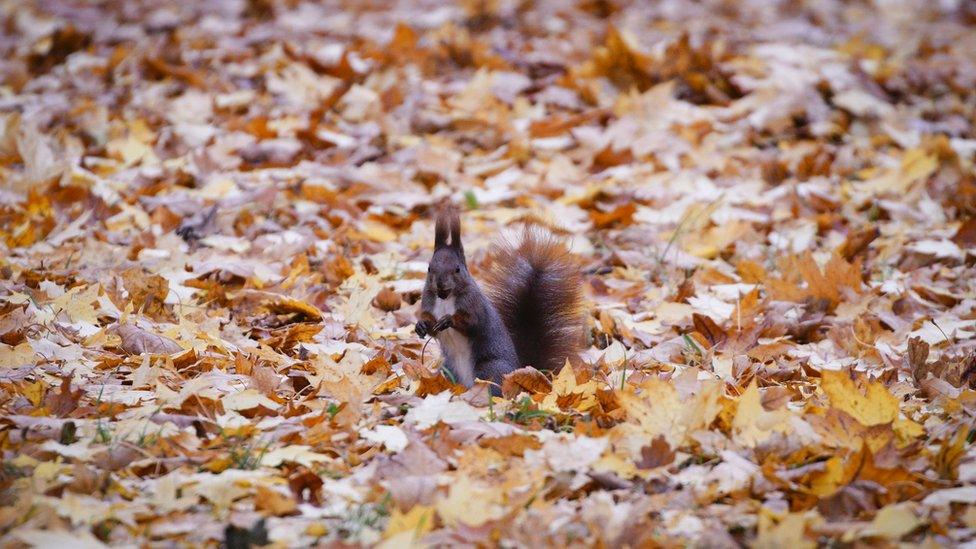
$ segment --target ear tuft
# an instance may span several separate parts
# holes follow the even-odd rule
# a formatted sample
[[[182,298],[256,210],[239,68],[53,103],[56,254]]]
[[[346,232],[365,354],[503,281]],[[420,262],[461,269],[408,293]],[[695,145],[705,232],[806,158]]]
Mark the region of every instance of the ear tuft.
[[[449,247],[458,251],[463,256],[463,249],[460,236],[461,228],[459,213],[456,208],[449,204],[438,209],[435,226],[435,248]]]
[[[443,209],[436,214],[435,229],[435,249],[439,249],[448,245],[448,236],[450,232],[450,222],[449,218],[445,217]]]

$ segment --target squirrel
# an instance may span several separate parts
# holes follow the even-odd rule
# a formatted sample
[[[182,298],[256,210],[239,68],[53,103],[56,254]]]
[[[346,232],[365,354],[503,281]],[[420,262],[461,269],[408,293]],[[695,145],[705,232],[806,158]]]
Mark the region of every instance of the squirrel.
[[[419,337],[435,336],[442,351],[446,366],[462,384],[469,387],[478,379],[490,381],[492,394],[498,394],[503,376],[524,366],[550,370],[558,368],[570,357],[575,357],[583,342],[582,278],[578,262],[563,242],[549,232],[537,227],[525,226],[517,239],[497,242],[489,251],[487,259],[487,293],[483,291],[468,269],[462,243],[460,218],[456,209],[449,207],[440,209],[436,217],[434,251],[430,261],[421,301],[421,309],[415,329]]]

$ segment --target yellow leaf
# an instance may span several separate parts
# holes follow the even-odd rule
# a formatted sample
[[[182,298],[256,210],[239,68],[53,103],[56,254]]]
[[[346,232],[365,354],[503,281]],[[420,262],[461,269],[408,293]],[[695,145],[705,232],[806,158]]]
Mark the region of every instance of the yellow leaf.
[[[826,497],[837,491],[837,489],[846,484],[850,480],[843,460],[836,456],[829,459],[825,462],[825,470],[820,474],[814,477],[810,484],[810,491],[819,497]]]
[[[595,393],[598,388],[597,382],[591,380],[581,384],[577,384],[575,373],[568,360],[552,383],[552,389],[539,405],[539,409],[556,413],[560,412],[564,406],[580,411],[586,411],[595,406],[598,401]]]
[[[326,526],[320,522],[314,522],[316,523],[309,524],[305,531],[306,535],[313,537],[321,537],[327,534],[328,530]]]
[[[39,381],[27,384],[23,387],[22,394],[36,407],[40,406],[45,393],[45,386],[43,382]]]
[[[776,432],[789,433],[791,428],[790,421],[792,415],[790,411],[786,409],[767,411],[763,408],[756,380],[754,379],[747,389],[739,398],[736,413],[732,424],[734,437],[737,442],[749,447],[753,447],[765,441]]]
[[[396,233],[386,225],[374,220],[368,219],[363,222],[363,234],[371,240],[382,243],[394,241],[397,237]]]
[[[22,366],[35,363],[34,356],[34,351],[30,344],[26,341],[14,347],[0,343],[0,369],[16,368]]]
[[[97,322],[98,313],[95,307],[99,299],[99,284],[92,284],[83,288],[79,286],[72,289],[52,301],[51,306],[56,311],[62,311],[66,313],[72,322],[85,322],[93,324]]]
[[[892,540],[898,540],[915,529],[923,523],[914,512],[915,504],[910,502],[904,502],[887,506],[879,510],[870,525],[855,536],[852,531],[841,540],[847,542],[853,541],[855,537],[880,537]]]
[[[592,464],[593,471],[604,472],[611,472],[622,478],[631,478],[643,474],[650,474],[650,470],[641,471],[636,467],[635,462],[615,453],[608,453]]]
[[[695,256],[707,259],[713,259],[727,247],[747,234],[751,229],[751,224],[740,221],[735,221],[725,225],[712,227],[700,232],[691,234],[683,242],[684,249]]]
[[[235,181],[226,176],[222,178],[216,178],[212,179],[199,191],[202,198],[211,199],[218,199],[233,195],[240,192],[239,188]]]
[[[272,516],[285,516],[294,513],[297,508],[297,502],[290,495],[286,495],[280,492],[264,486],[258,485],[256,489],[254,500],[255,509]]]
[[[918,423],[909,419],[897,419],[893,425],[893,430],[898,436],[900,440],[905,441],[923,436],[926,433],[924,427]]]
[[[560,371],[557,376],[553,381],[552,393],[561,394],[568,394],[572,392],[576,389],[576,379],[574,369],[567,363]]]
[[[872,179],[865,181],[859,188],[874,195],[887,194],[904,194],[913,185],[928,178],[938,167],[938,157],[928,153],[922,149],[912,149],[905,152],[901,160],[900,166],[892,169]]]
[[[449,526],[464,524],[471,526],[479,526],[489,521],[501,518],[504,514],[504,510],[501,505],[502,493],[487,486],[481,484],[467,477],[462,476],[450,485],[448,496],[437,503],[437,511],[444,522]]]
[[[213,473],[219,473],[229,468],[234,462],[228,457],[225,456],[216,458],[202,465],[202,468]]]
[[[399,534],[406,532],[412,533],[414,538],[420,537],[433,529],[434,525],[434,510],[431,506],[417,505],[404,513],[395,507],[383,535],[386,538],[390,538]]]
[[[822,518],[814,511],[803,513],[787,513],[776,522],[772,513],[764,508],[759,511],[758,536],[752,545],[754,549],[804,548],[817,546],[816,542],[807,538],[805,531],[807,526],[822,522]]]
[[[617,397],[631,422],[637,423],[650,440],[660,435],[664,437],[672,447],[678,447],[683,444],[687,435],[696,430],[706,428],[718,414],[721,408],[719,401],[722,390],[722,384],[715,380],[703,381],[698,391],[689,397],[682,398],[675,387],[669,382],[652,377],[642,385],[644,389],[640,395],[630,392],[618,392]]]
[[[276,410],[279,404],[260,393],[254,389],[246,389],[246,390],[225,395],[221,400],[223,405],[226,410],[232,410],[236,411],[253,409],[261,406],[270,410]]]
[[[882,383],[869,381],[864,382],[866,394],[861,394],[855,384],[845,372],[825,370],[822,374],[821,387],[830,399],[831,406],[847,413],[863,425],[869,426],[893,422],[898,418],[899,409],[898,404],[898,399],[892,395]]]
[[[924,149],[916,148],[905,152],[902,158],[901,166],[902,176],[906,181],[913,182],[926,178],[932,174],[938,168],[938,160],[936,156],[929,154]]]
[[[127,166],[133,165],[144,160],[154,164],[156,160],[152,144],[155,139],[154,133],[143,120],[134,120],[128,123],[128,131],[126,136],[108,142],[107,149],[112,156],[119,159]]]

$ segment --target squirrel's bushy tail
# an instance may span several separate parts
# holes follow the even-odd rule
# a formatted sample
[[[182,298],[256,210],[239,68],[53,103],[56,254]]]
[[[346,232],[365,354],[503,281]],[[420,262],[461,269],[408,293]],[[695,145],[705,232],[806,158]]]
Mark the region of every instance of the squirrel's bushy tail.
[[[513,339],[521,366],[530,365],[540,369],[559,369],[569,357],[575,358],[583,343],[584,325],[582,298],[583,282],[578,261],[571,253],[563,241],[542,228],[526,226],[514,238],[499,242],[489,251],[486,267],[489,297],[501,317]]]

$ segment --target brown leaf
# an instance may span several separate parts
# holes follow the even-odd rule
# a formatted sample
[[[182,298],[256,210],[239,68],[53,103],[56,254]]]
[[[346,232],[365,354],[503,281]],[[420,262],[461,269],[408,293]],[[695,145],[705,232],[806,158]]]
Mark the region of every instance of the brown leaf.
[[[652,469],[673,463],[675,457],[675,453],[663,436],[659,435],[654,438],[649,446],[645,446],[641,448],[641,459],[635,463],[639,469]]]
[[[297,513],[297,503],[293,498],[267,487],[258,485],[254,498],[254,505],[256,510],[270,516],[285,516]]]
[[[763,408],[767,411],[775,411],[785,406],[791,399],[793,394],[789,388],[784,386],[769,387],[762,391],[761,396],[761,401]]]
[[[288,326],[280,330],[276,330],[272,336],[264,340],[263,343],[276,350],[284,352],[290,351],[298,344],[311,341],[314,336],[323,329],[323,325],[316,323],[296,323]]]
[[[91,462],[102,469],[109,471],[118,471],[144,455],[130,444],[113,444],[112,446],[94,455]]]
[[[531,394],[544,393],[549,393],[552,387],[551,383],[547,376],[533,367],[523,367],[512,372],[504,376],[502,384],[502,394],[507,398],[511,398],[524,391]]]
[[[880,230],[875,226],[866,227],[850,232],[838,251],[845,260],[850,261],[855,257],[867,250],[869,245],[880,235]]]
[[[74,372],[61,376],[62,381],[59,392],[48,392],[44,400],[44,404],[51,414],[60,417],[65,417],[77,408],[80,399],[84,392],[81,388],[72,391],[72,383]]]
[[[765,268],[757,262],[746,259],[741,259],[736,265],[737,271],[742,278],[743,282],[755,284],[764,282],[767,277],[767,274]]]
[[[266,366],[255,364],[251,370],[250,381],[250,386],[256,389],[263,394],[268,395],[273,394],[280,384],[280,378],[273,368]]]
[[[590,216],[596,229],[604,229],[618,225],[625,226],[632,224],[632,218],[636,210],[636,206],[633,202],[629,202],[619,206],[608,212],[591,211]]]
[[[542,443],[534,437],[521,434],[513,434],[501,437],[483,438],[478,442],[483,447],[490,448],[500,453],[505,456],[510,456],[523,457],[525,450],[537,450],[542,447]]]
[[[906,357],[909,368],[917,382],[923,380],[927,373],[926,363],[930,349],[928,344],[919,337],[913,337],[909,339]]]
[[[388,360],[381,352],[361,366],[360,372],[364,375],[373,375],[378,373],[385,376],[390,374],[392,372],[392,368]]]
[[[842,301],[842,289],[860,292],[863,287],[860,258],[851,263],[837,253],[833,254],[821,270],[811,252],[807,251],[800,255],[784,257],[778,262],[784,277],[778,279],[770,278],[766,280],[771,295],[774,299],[797,302],[810,302],[821,301],[828,306],[826,310],[830,311]]]
[[[109,479],[109,475],[106,471],[99,472],[81,462],[75,462],[72,472],[73,480],[67,488],[75,493],[91,495],[99,493],[108,486]]]
[[[302,502],[310,503],[316,506],[321,505],[322,501],[321,490],[324,484],[322,477],[305,467],[301,467],[296,471],[288,476],[288,485],[295,499]]]
[[[121,276],[123,284],[135,309],[141,311],[153,318],[157,318],[166,311],[164,302],[169,292],[169,281],[161,276],[149,273],[142,269],[134,268],[123,272]]]
[[[593,161],[593,168],[598,171],[604,169],[629,163],[634,162],[634,156],[630,148],[616,149],[608,145],[594,156]],[[630,203],[622,207],[630,206],[628,207],[635,208],[634,204]]]
[[[419,385],[415,393],[416,396],[421,397],[433,394],[438,394],[446,390],[449,390],[456,394],[464,393],[465,387],[451,383],[446,377],[438,373],[435,375],[426,375],[421,377]]]
[[[65,61],[70,54],[88,47],[91,42],[91,35],[80,31],[73,25],[69,24],[56,30],[41,42],[47,42],[47,48],[33,47],[34,52],[28,57],[28,63],[32,72],[36,74],[42,74]]]
[[[144,59],[145,67],[149,73],[159,78],[170,77],[185,82],[185,83],[198,88],[204,88],[206,84],[205,78],[202,72],[186,66],[172,64],[159,57],[148,57]]]
[[[283,296],[274,295],[263,305],[271,312],[277,314],[294,314],[298,316],[293,321],[318,322],[322,320],[323,316],[322,312],[316,307],[304,301]]]
[[[576,115],[566,116],[557,115],[545,119],[535,120],[530,124],[529,129],[530,135],[534,138],[557,136],[575,127],[586,123],[594,119],[604,116],[608,113],[602,109],[597,109]]]
[[[668,300],[677,303],[687,303],[688,298],[693,297],[696,292],[694,278],[688,277],[683,280],[678,286],[673,296],[671,296]]]
[[[823,515],[833,521],[851,520],[866,512],[872,512],[876,510],[875,497],[880,488],[871,482],[856,481],[848,485],[841,487],[837,492],[826,498],[820,499],[818,503],[818,508]]]
[[[337,286],[347,278],[354,274],[355,268],[346,256],[338,256],[332,261],[326,263],[323,267],[327,281],[331,284]]]
[[[952,238],[952,241],[961,247],[966,248],[976,246],[976,217],[970,217],[963,222]]]
[[[724,330],[720,327],[708,316],[697,313],[693,313],[693,323],[696,331],[705,337],[709,343],[711,348],[719,346],[727,340],[727,335]]]
[[[134,325],[124,324],[116,327],[115,331],[121,339],[120,348],[127,353],[136,355],[151,354],[167,355],[182,352],[182,347],[172,339],[154,334]]]

